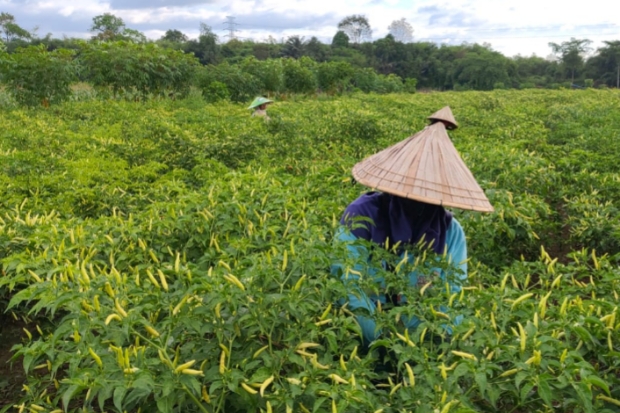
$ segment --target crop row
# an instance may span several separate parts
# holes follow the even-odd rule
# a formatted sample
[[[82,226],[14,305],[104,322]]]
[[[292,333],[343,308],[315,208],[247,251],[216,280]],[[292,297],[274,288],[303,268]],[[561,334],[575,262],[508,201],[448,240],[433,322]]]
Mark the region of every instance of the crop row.
[[[75,102],[40,111],[13,110],[1,114],[4,128],[0,133],[0,257],[3,271],[0,290],[10,316],[28,321],[22,343],[14,349],[28,376],[24,393],[13,404],[26,410],[243,412],[247,411],[382,412],[559,411],[613,412],[619,405],[620,337],[618,257],[619,227],[615,206],[619,179],[615,145],[618,102],[614,91],[512,92],[371,96],[283,102],[270,107],[271,122],[249,117],[242,107],[228,103],[204,106],[200,99],[157,102]],[[369,348],[364,348],[353,312],[335,303],[347,293],[342,282],[328,273],[332,262],[344,260],[345,272],[355,264],[345,259],[345,246],[331,241],[343,208],[365,189],[351,181],[350,168],[356,161],[422,128],[426,115],[449,102],[461,126],[450,136],[497,210],[491,215],[455,211],[466,231],[470,257],[468,282],[460,292],[448,296],[439,284],[422,291],[404,285],[399,272],[427,271],[442,258],[417,249],[418,262],[383,274],[387,283],[413,299],[407,307],[386,307],[373,316],[384,335]],[[415,331],[404,331],[400,320],[414,314],[424,321]],[[389,251],[377,251],[373,258],[399,264]],[[452,325],[454,314],[464,315],[463,324]]]

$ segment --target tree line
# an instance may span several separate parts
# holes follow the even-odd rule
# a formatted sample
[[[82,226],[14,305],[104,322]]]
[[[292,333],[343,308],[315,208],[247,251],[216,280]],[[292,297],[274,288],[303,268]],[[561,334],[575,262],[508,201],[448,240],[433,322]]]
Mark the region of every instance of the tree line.
[[[331,91],[355,90],[384,92],[410,90],[413,84],[418,88],[438,90],[488,90],[506,88],[620,87],[620,41],[605,41],[603,47],[593,51],[589,39],[573,39],[560,43],[548,43],[554,59],[531,56],[506,57],[486,44],[439,45],[431,42],[413,42],[413,27],[404,19],[394,21],[389,28],[389,34],[383,38],[371,40],[372,30],[366,17],[359,15],[348,16],[338,24],[337,31],[329,45],[313,37],[290,36],[285,40],[279,41],[272,37],[262,42],[232,39],[223,43],[208,25],[201,24],[199,37],[191,40],[179,30],[169,29],[159,40],[148,40],[141,32],[127,27],[121,18],[108,13],[94,17],[90,29],[93,35],[89,41],[72,38],[55,38],[50,35],[41,38],[19,26],[11,14],[0,13],[0,28],[1,46],[10,56],[27,46],[37,46],[51,52],[64,49],[80,56],[85,44],[102,44],[121,41],[126,45],[156,46],[170,53],[178,52],[194,57],[199,64],[210,68],[210,74],[202,76],[202,86],[216,95],[239,99],[251,92],[240,92],[235,84],[247,84],[255,81],[253,88],[269,92],[322,90],[326,88]],[[265,77],[281,78],[279,87],[265,86]],[[128,53],[118,52],[117,61],[122,56],[129,58]],[[272,70],[270,74],[258,73],[263,70]],[[289,80],[297,72],[297,81]],[[305,70],[306,80],[300,80]],[[288,83],[283,77],[288,72]],[[310,80],[310,71],[315,79]]]

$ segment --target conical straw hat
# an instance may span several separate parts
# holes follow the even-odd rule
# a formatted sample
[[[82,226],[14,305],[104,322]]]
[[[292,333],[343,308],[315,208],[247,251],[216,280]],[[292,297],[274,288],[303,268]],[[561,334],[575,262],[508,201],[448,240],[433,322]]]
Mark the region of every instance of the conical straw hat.
[[[353,175],[356,181],[371,188],[402,197],[433,204],[483,212],[493,212],[493,208],[483,191],[461,158],[447,134],[444,124],[439,122],[426,127],[420,132],[356,164],[353,169]]]
[[[428,117],[428,119],[438,121],[444,121],[449,123],[453,127],[446,127],[449,129],[457,129],[458,125],[455,119],[449,106],[446,106]]]
[[[263,97],[257,97],[251,104],[248,108],[248,109],[252,109],[259,106],[263,104],[266,104],[273,103],[273,101]]]

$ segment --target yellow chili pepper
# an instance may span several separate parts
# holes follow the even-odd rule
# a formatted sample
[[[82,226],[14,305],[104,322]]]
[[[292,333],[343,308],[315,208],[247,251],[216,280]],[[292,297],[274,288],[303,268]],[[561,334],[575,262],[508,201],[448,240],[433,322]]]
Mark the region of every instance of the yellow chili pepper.
[[[260,389],[260,393],[261,397],[264,397],[264,393],[267,387],[274,381],[275,377],[272,375],[261,384]]]
[[[501,378],[507,377],[516,374],[519,370],[518,368],[514,368],[516,369],[513,369],[506,371],[500,375],[498,376]]]
[[[179,365],[174,369],[174,373],[178,373],[185,369],[186,369],[190,367],[194,364],[195,364],[196,360],[191,360],[183,364]]]
[[[331,374],[327,376],[332,379],[335,382],[341,384],[349,384],[349,382],[340,376],[336,374]]]
[[[160,289],[161,288],[158,282],[155,278],[151,271],[147,269],[147,271],[146,272],[149,279],[154,286],[158,289]]]
[[[180,372],[183,374],[197,376],[204,376],[204,374],[202,370],[189,369],[185,369]]]
[[[157,272],[159,276],[161,282],[162,288],[166,291],[170,290],[169,289],[166,278],[162,271],[159,269],[158,268]]]
[[[118,313],[124,318],[125,318],[128,316],[127,312],[123,309],[118,300],[119,299],[115,299],[115,307]]]
[[[477,361],[477,358],[472,354],[464,352],[452,350],[451,353],[455,355],[460,357]]]
[[[415,385],[415,377],[413,371],[411,367],[408,363],[405,363],[406,370],[409,377],[410,386],[412,389]]]
[[[103,367],[101,358],[99,357],[93,349],[89,347],[88,350],[90,354],[95,361],[97,365],[101,368]]]
[[[255,359],[264,351],[270,347],[267,345],[265,346],[264,346],[259,349],[254,353],[252,358]]]
[[[533,293],[526,293],[518,298],[512,303],[511,310],[512,310],[519,304],[524,301],[533,296]]]
[[[122,320],[120,316],[117,314],[111,314],[106,318],[105,323],[105,325],[109,325],[112,320],[116,320],[120,321]]]
[[[231,274],[227,274],[229,275],[224,275],[224,278],[230,283],[236,286],[242,290],[243,291],[245,291],[245,287],[240,281],[237,277]]]

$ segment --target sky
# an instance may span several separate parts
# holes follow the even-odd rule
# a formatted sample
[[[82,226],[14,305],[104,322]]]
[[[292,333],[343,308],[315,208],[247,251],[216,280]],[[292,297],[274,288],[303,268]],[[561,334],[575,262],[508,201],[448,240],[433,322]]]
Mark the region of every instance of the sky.
[[[373,39],[381,38],[388,34],[388,27],[392,21],[404,18],[414,27],[414,41],[429,41],[440,44],[490,43],[491,47],[507,56],[535,54],[542,57],[550,56],[549,42],[559,43],[575,38],[592,40],[592,49],[602,46],[602,40],[620,40],[620,20],[620,1],[604,0],[590,0],[586,2],[574,2],[553,0],[341,0],[55,0],[0,0],[0,10],[14,15],[18,24],[29,31],[38,26],[37,34],[42,37],[49,33],[56,37],[89,37],[93,17],[105,13],[111,13],[123,19],[127,27],[141,31],[149,38],[158,39],[169,29],[179,29],[191,38],[198,37],[200,22],[209,25],[222,41],[228,40],[225,22],[228,16],[234,17],[237,38],[265,41],[270,35],[279,41],[293,35],[303,36],[307,39],[313,36],[326,43],[331,43],[339,21],[350,14],[361,14],[367,17],[373,30]]]

